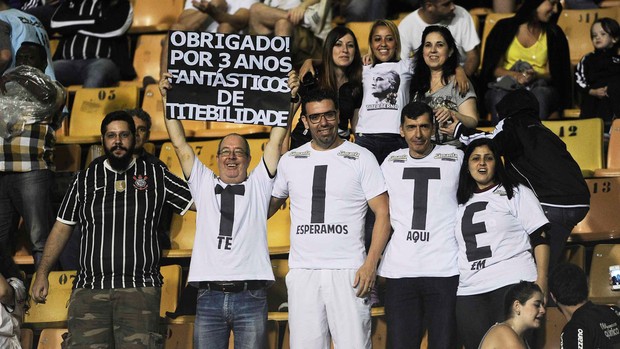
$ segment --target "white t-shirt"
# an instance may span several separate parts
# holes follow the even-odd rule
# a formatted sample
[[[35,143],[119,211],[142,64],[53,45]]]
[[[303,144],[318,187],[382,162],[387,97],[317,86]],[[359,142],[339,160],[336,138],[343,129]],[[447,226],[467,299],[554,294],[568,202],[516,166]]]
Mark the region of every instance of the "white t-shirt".
[[[457,259],[458,248],[454,232],[456,221],[457,202],[456,197],[460,169],[463,159],[463,152],[452,146],[438,144],[426,157],[419,159],[410,157],[408,148],[397,150],[389,155],[381,166],[388,188],[391,225],[394,231],[384,253],[378,272],[380,276],[391,278],[418,277],[450,277],[458,274]]]
[[[466,56],[466,52],[470,51],[480,44],[480,40],[476,31],[472,17],[465,9],[459,6],[455,6],[455,16],[450,22],[444,21],[436,24],[442,25],[447,27],[453,36],[460,56],[460,65],[464,64]],[[431,24],[424,22],[419,15],[419,9],[405,17],[399,24],[399,31],[401,39],[401,58],[405,58],[410,57],[410,53],[414,52],[420,47],[422,35],[425,28]]]
[[[278,172],[272,196],[279,198],[290,197],[291,227],[290,235],[291,247],[289,257],[289,268],[320,269],[358,269],[365,261],[364,236],[364,223],[368,206],[367,201],[386,191],[385,183],[379,166],[374,156],[368,150],[350,142],[346,141],[335,149],[320,151],[313,150],[310,142],[288,152],[281,159],[278,166]]]
[[[409,59],[405,59],[398,62],[388,62],[377,64],[373,66],[367,65],[363,67],[363,98],[361,107],[359,111],[359,119],[356,128],[356,133],[388,133],[399,134],[400,118],[402,109],[410,100],[410,85],[413,74],[413,62]]]
[[[456,230],[456,236],[459,247],[458,263],[460,275],[457,295],[473,295],[488,292],[521,281],[536,281],[537,271],[530,244],[529,235],[549,222],[533,192],[522,184],[515,188],[513,198],[509,200],[504,189],[501,185],[481,193],[475,193],[467,203],[458,207]]]
[[[257,0],[227,0],[228,7],[227,12],[228,14],[233,15],[240,9],[244,8],[248,9],[255,3],[260,2]],[[204,32],[217,32],[218,25],[220,24],[215,21],[209,16],[207,22],[203,26],[205,27]],[[193,5],[191,0],[186,0],[184,9],[197,10]]]
[[[294,8],[300,5],[301,4],[301,0],[265,0],[264,3],[266,5],[284,10],[289,10]]]
[[[274,180],[270,177],[263,160],[250,174],[244,182],[236,186],[230,186],[223,182],[196,157],[188,183],[197,208],[196,233],[188,278],[188,282],[209,281],[274,280],[267,243],[266,226],[270,198]]]

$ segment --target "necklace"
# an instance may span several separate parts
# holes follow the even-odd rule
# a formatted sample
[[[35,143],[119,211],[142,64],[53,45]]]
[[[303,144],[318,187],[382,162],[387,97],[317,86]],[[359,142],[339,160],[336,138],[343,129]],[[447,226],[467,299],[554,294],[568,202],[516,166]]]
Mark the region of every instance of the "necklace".
[[[429,89],[428,92],[429,94],[443,87],[443,79],[440,78],[440,79],[434,82],[431,79],[431,84]]]

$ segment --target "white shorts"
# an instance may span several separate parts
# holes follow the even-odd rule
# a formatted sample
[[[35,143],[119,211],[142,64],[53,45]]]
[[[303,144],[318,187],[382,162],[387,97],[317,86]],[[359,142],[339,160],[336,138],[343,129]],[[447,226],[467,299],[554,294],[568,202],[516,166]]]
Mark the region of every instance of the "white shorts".
[[[329,349],[333,339],[335,349],[342,348],[371,349],[371,318],[369,297],[359,298],[355,296],[356,290],[352,287],[356,271],[351,269],[291,269],[286,277],[288,296],[290,339],[290,347],[297,349]]]

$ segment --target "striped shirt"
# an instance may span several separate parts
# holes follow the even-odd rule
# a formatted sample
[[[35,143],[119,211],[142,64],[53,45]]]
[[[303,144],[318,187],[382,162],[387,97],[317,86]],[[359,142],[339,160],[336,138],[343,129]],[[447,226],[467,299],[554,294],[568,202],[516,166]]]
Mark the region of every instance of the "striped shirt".
[[[193,202],[189,189],[184,181],[170,173],[165,167],[140,158],[132,161],[130,167],[124,172],[118,172],[112,169],[107,162],[95,162],[85,170],[78,173],[67,192],[60,208],[57,220],[66,224],[73,225],[80,221],[82,232],[80,240],[80,265],[75,284],[75,288],[99,289],[149,287],[161,287],[163,278],[159,272],[160,248],[156,231],[164,203],[170,205],[176,213],[184,214],[188,210]]]
[[[0,137],[0,171],[5,172],[27,172],[35,170],[55,169],[52,160],[52,152],[55,141],[54,130],[49,124],[43,124],[37,123],[35,124],[25,125],[22,133],[8,140]]]

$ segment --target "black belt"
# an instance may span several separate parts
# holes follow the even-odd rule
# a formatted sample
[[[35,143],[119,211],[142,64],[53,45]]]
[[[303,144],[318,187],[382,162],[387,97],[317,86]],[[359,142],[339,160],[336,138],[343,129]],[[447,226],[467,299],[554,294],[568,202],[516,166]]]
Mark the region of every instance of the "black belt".
[[[248,281],[229,281],[207,282],[208,281],[199,282],[199,288],[207,289],[213,291],[218,291],[225,292],[236,293],[248,290],[256,290],[261,289],[266,287],[267,282],[263,280],[250,280]]]

